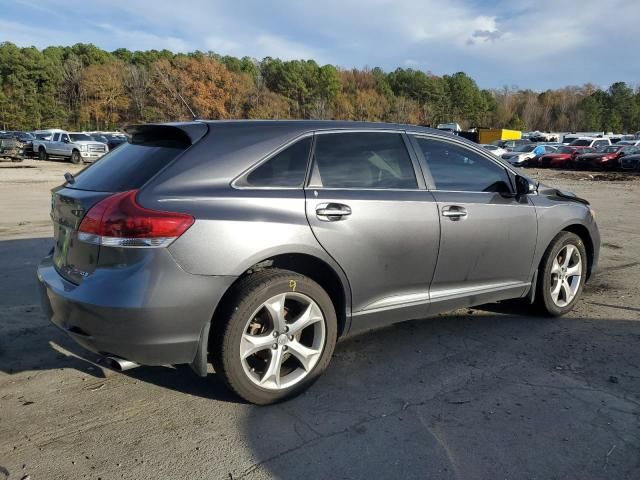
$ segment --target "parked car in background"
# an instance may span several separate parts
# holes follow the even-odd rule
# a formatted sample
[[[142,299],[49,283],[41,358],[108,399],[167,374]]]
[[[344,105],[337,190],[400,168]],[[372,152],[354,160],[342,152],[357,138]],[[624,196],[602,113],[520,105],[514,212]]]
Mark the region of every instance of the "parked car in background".
[[[107,145],[109,146],[109,150],[112,150],[122,145],[128,141],[128,139],[126,135],[123,134],[105,133],[100,134],[107,140]]]
[[[450,123],[446,123],[438,124],[436,128],[439,130],[451,133],[457,135],[461,132],[461,128],[459,124],[454,122],[448,122]]]
[[[574,168],[577,155],[581,153],[595,152],[596,150],[590,147],[566,146],[560,146],[555,152],[543,155],[537,160],[536,166],[540,168]]]
[[[584,137],[576,138],[569,143],[570,146],[574,146],[591,147],[596,149],[607,146],[611,145],[611,141],[607,138],[596,138]]]
[[[528,132],[526,138],[533,142],[539,142],[543,143],[554,142],[558,140],[558,135],[548,132],[533,131],[535,132]]]
[[[640,153],[635,154],[631,154],[623,156],[620,160],[620,165],[621,169],[626,170],[640,171]]]
[[[577,139],[582,139],[586,138],[593,139],[599,139],[606,138],[606,132],[602,131],[594,131],[590,132],[576,132],[566,133],[561,135],[561,142],[566,145]]]
[[[546,316],[561,316],[573,308],[598,261],[600,237],[593,213],[586,200],[529,179],[476,144],[437,130],[405,125],[329,121],[196,122],[133,126],[131,142],[117,149],[52,191],[51,215],[54,225],[54,250],[37,267],[43,310],[49,319],[83,347],[107,357],[117,366],[189,364],[201,377],[207,375],[209,361],[228,387],[251,403],[270,404],[300,393],[312,384],[328,366],[338,337],[458,308],[510,299],[535,304]]]
[[[35,138],[33,134],[29,132],[21,131],[10,131],[6,133],[10,134],[20,142],[22,143],[24,151],[24,157],[27,158],[32,156],[33,152],[32,147],[32,143]]]
[[[538,145],[531,143],[529,144],[522,144],[515,147],[512,151],[505,153],[501,156],[502,159],[507,161],[514,166],[528,166],[530,161],[536,159],[542,155],[555,151],[555,147],[544,145]]]
[[[577,156],[574,163],[576,168],[583,169],[597,169],[614,170],[620,168],[620,158],[628,154],[633,154],[640,153],[640,147],[621,145],[617,144],[615,145],[607,146],[594,152],[588,153],[583,153]]]
[[[47,160],[50,158],[61,158],[66,159],[75,164],[84,162],[90,163],[100,158],[109,151],[106,144],[93,140],[89,135],[82,133],[67,132],[63,130],[55,129],[43,130],[34,132],[36,138],[33,142],[33,149],[40,160]]]
[[[533,143],[527,139],[519,139],[517,140],[497,140],[491,143],[497,145],[504,149],[508,151],[512,151],[516,147],[520,145]]]
[[[634,135],[626,134],[622,135],[609,135],[608,137],[610,140],[613,145],[622,141],[631,141],[635,139]]]
[[[636,146],[640,146],[640,140],[621,140],[615,145],[625,145]]]
[[[18,140],[12,132],[0,132],[0,159],[5,159],[14,162],[22,162],[24,158],[24,143]]]
[[[507,150],[499,146],[491,144],[481,144],[481,146],[495,155],[499,157],[503,154],[508,152],[507,151]]]

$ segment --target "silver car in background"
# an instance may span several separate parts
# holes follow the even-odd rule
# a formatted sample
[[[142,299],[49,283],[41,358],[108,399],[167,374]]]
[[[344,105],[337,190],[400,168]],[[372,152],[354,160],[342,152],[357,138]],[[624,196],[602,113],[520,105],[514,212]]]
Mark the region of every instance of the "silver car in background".
[[[52,322],[87,349],[110,358],[123,369],[136,365],[190,364],[197,374],[206,376],[209,362],[235,393],[255,404],[273,403],[303,391],[327,368],[337,340],[354,333],[453,309],[516,298],[549,316],[563,315],[575,305],[587,280],[597,266],[600,238],[589,203],[569,193],[535,183],[480,146],[439,131],[407,125],[316,121],[196,121],[185,123],[133,126],[130,140],[52,191],[52,213],[55,229],[55,247],[37,268],[43,306]]]

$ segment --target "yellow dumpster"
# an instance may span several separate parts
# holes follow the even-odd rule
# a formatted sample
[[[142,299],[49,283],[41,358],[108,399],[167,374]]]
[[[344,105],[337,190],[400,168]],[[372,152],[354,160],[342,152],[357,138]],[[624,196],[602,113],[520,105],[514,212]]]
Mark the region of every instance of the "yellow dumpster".
[[[489,144],[495,141],[500,140],[517,140],[521,139],[522,135],[521,131],[512,130],[504,129],[489,129],[481,128],[478,132],[478,143],[483,144]]]

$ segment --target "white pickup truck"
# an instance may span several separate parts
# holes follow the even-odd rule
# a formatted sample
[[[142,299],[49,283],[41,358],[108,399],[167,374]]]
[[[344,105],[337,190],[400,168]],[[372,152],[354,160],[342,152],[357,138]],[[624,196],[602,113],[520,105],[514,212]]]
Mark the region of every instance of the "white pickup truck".
[[[89,135],[82,133],[76,133],[55,129],[39,130],[33,133],[36,138],[33,142],[33,153],[41,160],[47,160],[51,157],[63,158],[69,160],[75,164],[93,162],[101,157],[110,150],[106,144],[93,140]]]

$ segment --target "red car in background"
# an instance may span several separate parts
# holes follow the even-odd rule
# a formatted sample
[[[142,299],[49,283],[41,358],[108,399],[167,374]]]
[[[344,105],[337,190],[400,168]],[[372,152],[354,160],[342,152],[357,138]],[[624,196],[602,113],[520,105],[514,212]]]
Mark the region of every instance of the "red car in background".
[[[610,145],[612,146],[607,146],[593,153],[584,153],[577,156],[575,160],[575,164],[576,168],[585,169],[601,169],[612,170],[620,168],[620,160],[622,156],[640,153],[640,148],[635,146],[623,145]]]
[[[554,168],[573,168],[575,165],[575,159],[579,154],[592,153],[597,151],[594,148],[582,146],[560,146],[554,153],[546,154],[540,157],[536,165],[531,165],[543,168],[549,167]]]

